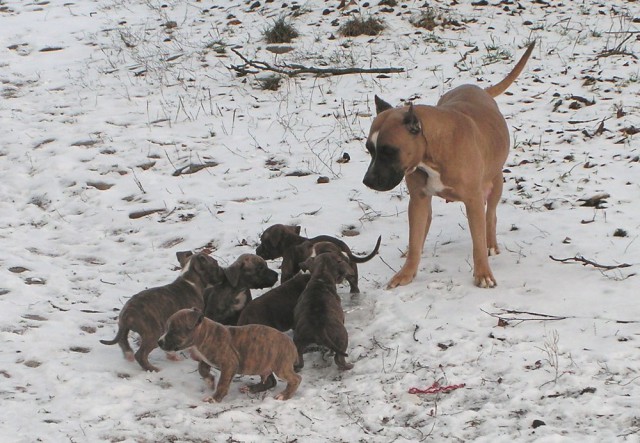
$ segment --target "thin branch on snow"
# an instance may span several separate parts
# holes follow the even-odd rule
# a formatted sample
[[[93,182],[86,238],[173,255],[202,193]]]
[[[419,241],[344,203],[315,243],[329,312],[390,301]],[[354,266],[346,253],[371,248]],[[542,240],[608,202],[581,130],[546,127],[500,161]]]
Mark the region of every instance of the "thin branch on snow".
[[[329,75],[368,74],[378,73],[379,74],[400,73],[406,70],[400,67],[378,68],[321,68],[296,64],[272,65],[266,62],[258,60],[251,60],[242,55],[240,52],[232,48],[231,51],[241,58],[244,63],[243,65],[231,65],[230,67],[240,75],[255,74],[262,71],[268,71],[284,75],[291,77],[302,74]]]
[[[562,259],[558,259],[550,255],[549,258],[555,261],[565,263],[573,262],[582,263],[584,267],[587,265],[591,265],[597,268],[608,270],[622,268],[631,267],[631,264],[624,263],[617,265],[605,265],[599,264],[591,260],[587,259],[582,256],[578,254],[577,256]]]
[[[507,309],[503,309],[500,313],[492,313],[481,309],[481,311],[491,316],[500,320],[507,321],[517,321],[521,322],[528,321],[554,321],[563,320],[569,318],[573,318],[566,316],[559,316],[539,313],[527,311],[523,311]],[[509,317],[504,314],[513,316],[514,315],[520,315],[524,314],[532,317]]]

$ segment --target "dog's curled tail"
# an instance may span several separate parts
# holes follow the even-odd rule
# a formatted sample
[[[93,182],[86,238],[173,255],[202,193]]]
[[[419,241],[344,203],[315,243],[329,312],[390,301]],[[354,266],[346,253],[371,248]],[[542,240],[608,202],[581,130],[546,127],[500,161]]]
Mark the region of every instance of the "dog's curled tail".
[[[110,340],[99,340],[101,344],[108,345],[113,345],[119,343],[123,336],[125,332],[124,328],[119,328],[116,335],[114,339]],[[127,333],[128,335],[128,331],[126,331]]]
[[[496,97],[504,92],[517,78],[524,68],[534,48],[535,44],[535,39],[528,47],[526,51],[513,69],[503,80],[496,84],[492,86],[485,88],[485,90],[491,97]]]
[[[350,260],[351,260],[356,263],[364,263],[369,261],[370,260],[378,253],[381,242],[381,236],[379,236],[377,240],[377,242],[372,252],[369,254],[365,256],[358,256],[354,255],[349,251]]]

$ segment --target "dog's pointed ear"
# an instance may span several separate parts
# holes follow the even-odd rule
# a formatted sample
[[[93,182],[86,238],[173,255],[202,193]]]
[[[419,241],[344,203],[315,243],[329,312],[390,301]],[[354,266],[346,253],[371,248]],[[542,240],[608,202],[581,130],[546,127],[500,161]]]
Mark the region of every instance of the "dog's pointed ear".
[[[410,134],[415,135],[419,134],[422,130],[421,123],[418,117],[415,112],[414,108],[413,103],[410,103],[409,108],[403,119],[403,123]]]
[[[223,269],[224,274],[227,279],[232,286],[237,286],[239,281],[240,275],[240,266],[242,266],[238,264],[234,264],[230,266]]]
[[[177,259],[182,269],[183,268],[184,268],[189,258],[193,255],[193,251],[177,251],[176,254]]]
[[[393,106],[382,99],[376,95],[375,94],[374,100],[376,108],[376,113],[379,114],[389,109],[393,109]]]

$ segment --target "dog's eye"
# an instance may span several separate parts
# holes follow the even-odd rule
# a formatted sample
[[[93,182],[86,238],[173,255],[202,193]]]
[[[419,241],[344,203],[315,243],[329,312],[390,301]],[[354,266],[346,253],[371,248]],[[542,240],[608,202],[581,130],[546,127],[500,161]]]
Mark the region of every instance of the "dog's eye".
[[[378,150],[378,154],[385,157],[391,157],[395,155],[397,151],[393,148],[388,146],[381,146]]]

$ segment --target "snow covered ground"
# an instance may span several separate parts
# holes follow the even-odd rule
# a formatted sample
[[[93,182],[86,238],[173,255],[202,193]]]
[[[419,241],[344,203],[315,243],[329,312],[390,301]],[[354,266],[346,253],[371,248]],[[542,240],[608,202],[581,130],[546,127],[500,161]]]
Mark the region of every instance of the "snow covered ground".
[[[1,441],[223,442],[560,441],[638,441],[640,437],[640,307],[637,274],[640,263],[640,111],[640,9],[636,1],[428,1],[449,22],[430,31],[410,24],[429,10],[423,1],[358,1],[338,10],[339,1],[81,0],[0,1],[0,341]],[[132,293],[172,281],[177,275],[176,251],[208,247],[223,266],[256,247],[260,233],[272,223],[300,224],[308,236],[327,234],[342,237],[356,253],[370,252],[379,234],[383,237],[380,256],[360,267],[361,296],[352,297],[340,286],[354,369],[343,373],[320,351],[307,354],[301,387],[289,402],[276,402],[273,392],[252,397],[237,391],[250,377],[238,377],[222,404],[202,403],[207,393],[193,361],[171,362],[157,349],[150,358],[162,371],[149,374],[97,340],[113,338],[118,310]],[[405,186],[377,194],[360,183],[370,159],[363,145],[374,113],[374,93],[397,105],[406,100],[432,105],[443,92],[462,83],[489,86],[505,77],[532,38],[539,43],[518,82],[497,100],[512,130],[513,146],[505,170],[506,183],[498,215],[498,239],[504,253],[489,259],[499,287],[489,290],[474,287],[471,272],[471,242],[462,204],[434,200],[434,219],[417,278],[411,285],[388,291],[384,285],[401,265],[408,234]],[[283,77],[277,90],[262,89],[268,72],[238,76],[241,56],[273,65],[287,63],[310,67],[405,68],[403,73]],[[263,32],[283,16],[301,33],[286,54],[264,42]],[[341,37],[338,27],[357,16],[379,18],[386,27],[378,36]],[[436,382],[443,386],[466,385],[444,394],[409,394],[410,387],[426,388]],[[336,162],[346,151],[352,160]]]

